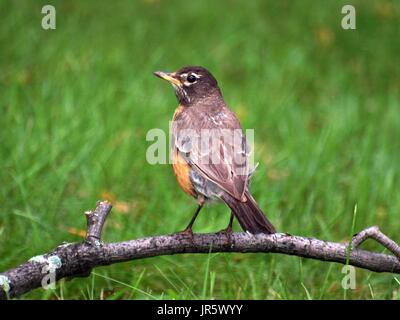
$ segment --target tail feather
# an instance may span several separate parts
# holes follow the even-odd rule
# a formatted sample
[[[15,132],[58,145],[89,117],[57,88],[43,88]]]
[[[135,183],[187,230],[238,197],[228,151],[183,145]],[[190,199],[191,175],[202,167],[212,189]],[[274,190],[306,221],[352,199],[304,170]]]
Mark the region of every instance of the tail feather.
[[[248,231],[253,234],[261,233],[265,233],[269,234],[276,233],[276,231],[274,227],[268,220],[261,209],[259,207],[254,199],[247,190],[245,193],[247,200],[246,202],[241,202],[238,200],[227,194],[224,194],[221,198],[230,208],[239,222],[239,223],[244,231]]]

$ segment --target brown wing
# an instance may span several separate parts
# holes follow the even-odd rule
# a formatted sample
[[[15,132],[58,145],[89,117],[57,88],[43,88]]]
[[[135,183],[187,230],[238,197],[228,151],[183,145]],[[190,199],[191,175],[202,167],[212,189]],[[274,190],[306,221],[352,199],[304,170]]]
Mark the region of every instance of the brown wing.
[[[212,111],[199,109],[186,108],[176,115],[172,125],[172,145],[178,149],[189,164],[206,178],[218,185],[232,196],[238,200],[245,201],[244,193],[247,185],[247,181],[249,172],[248,167],[248,149],[246,139],[241,129],[240,124],[235,115],[228,108],[222,108]]]

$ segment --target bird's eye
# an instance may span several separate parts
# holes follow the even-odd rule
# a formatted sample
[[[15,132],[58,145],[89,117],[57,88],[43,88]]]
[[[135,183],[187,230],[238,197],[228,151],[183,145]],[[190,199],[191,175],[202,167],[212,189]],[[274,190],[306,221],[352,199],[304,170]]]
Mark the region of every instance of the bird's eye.
[[[196,82],[197,78],[197,77],[192,74],[190,74],[187,76],[187,80],[189,83],[193,83]]]

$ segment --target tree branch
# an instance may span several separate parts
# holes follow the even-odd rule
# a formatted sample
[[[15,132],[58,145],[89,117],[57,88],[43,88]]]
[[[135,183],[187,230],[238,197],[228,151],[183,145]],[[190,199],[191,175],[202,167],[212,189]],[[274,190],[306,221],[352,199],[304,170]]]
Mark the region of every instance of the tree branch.
[[[364,230],[353,236],[352,243],[352,247],[355,248],[359,247],[361,244],[369,238],[371,238],[375,240],[390,251],[400,260],[400,246],[395,242],[391,239],[381,232],[377,226],[373,226]]]
[[[102,244],[100,236],[106,218],[111,209],[111,205],[107,202],[98,202],[96,208],[93,212],[85,212],[88,226],[86,240],[82,243],[62,244],[51,252],[31,259],[27,262],[0,274],[0,299],[16,297],[46,284],[53,274],[56,281],[70,276],[70,278],[89,275],[92,269],[96,267],[127,261],[165,255],[189,253],[228,252],[255,253],[278,253],[299,256],[307,258],[346,264],[348,244],[344,243],[337,243],[279,233],[270,235],[261,234],[253,235],[246,233],[234,233],[229,236],[223,233],[203,234],[194,234],[193,238],[179,234],[156,236],[116,243]],[[358,267],[377,272],[385,272],[400,273],[399,246],[385,235],[376,227],[371,227],[354,236],[349,257],[349,264]],[[356,248],[370,236],[393,252],[396,256],[366,251]]]
[[[87,221],[87,231],[85,240],[86,244],[94,245],[98,246],[101,245],[101,235],[103,227],[109,212],[111,211],[112,206],[107,200],[102,202],[97,202],[95,211],[86,211],[85,214]]]

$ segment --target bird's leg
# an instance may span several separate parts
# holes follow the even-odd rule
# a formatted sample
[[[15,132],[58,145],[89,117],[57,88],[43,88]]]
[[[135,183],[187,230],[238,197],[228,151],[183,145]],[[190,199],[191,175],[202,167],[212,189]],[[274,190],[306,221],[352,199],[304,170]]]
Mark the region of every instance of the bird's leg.
[[[191,220],[186,228],[183,231],[176,233],[184,236],[187,235],[191,237],[192,239],[193,235],[192,227],[199,213],[203,206],[204,202],[204,198],[200,196],[198,198],[198,206]]]
[[[231,212],[230,218],[228,226],[224,229],[217,233],[224,234],[228,237],[228,241],[229,245],[231,242],[231,238],[233,231],[232,227],[234,216],[234,215],[232,211]]]
[[[193,234],[192,227],[199,213],[202,208],[203,205],[201,204],[199,204],[191,220],[185,229],[185,230],[182,231],[182,233],[186,233]]]

